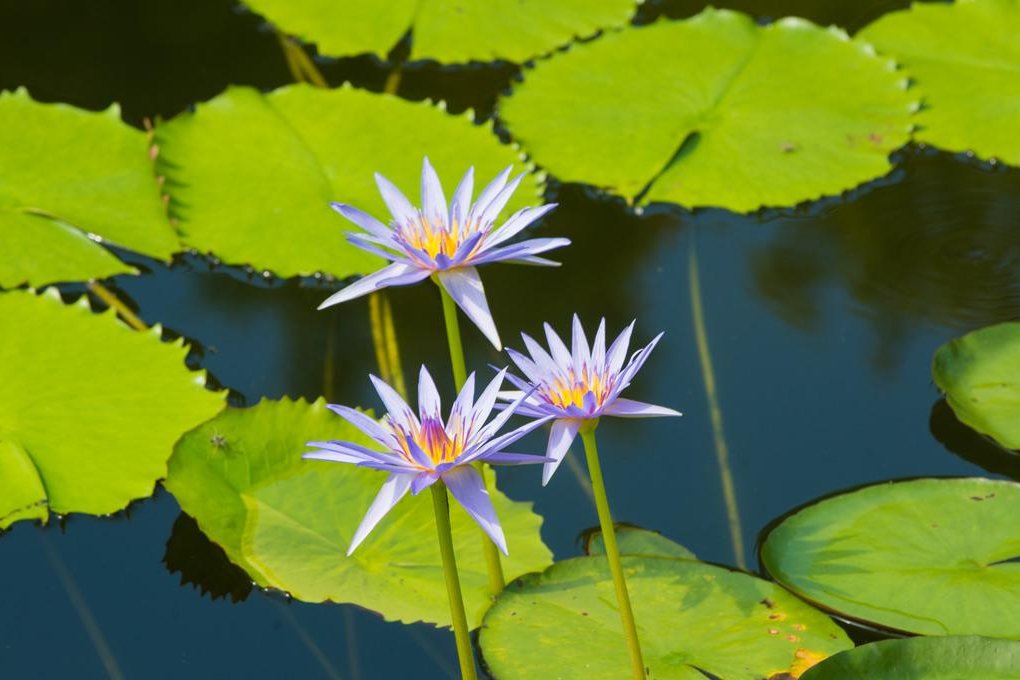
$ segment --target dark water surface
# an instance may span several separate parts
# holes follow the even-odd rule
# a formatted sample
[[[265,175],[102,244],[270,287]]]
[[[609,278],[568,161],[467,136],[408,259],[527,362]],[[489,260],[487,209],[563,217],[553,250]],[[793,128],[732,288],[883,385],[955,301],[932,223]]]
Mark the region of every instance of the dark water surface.
[[[659,530],[711,561],[735,564],[692,321],[688,261],[693,247],[699,267],[702,301],[749,564],[758,530],[779,514],[825,493],[877,480],[920,475],[1020,475],[1017,465],[954,421],[929,378],[931,356],[941,343],[967,330],[1020,316],[1020,172],[928,150],[906,149],[892,175],[845,196],[796,209],[743,216],[719,210],[685,212],[665,207],[636,215],[622,204],[574,186],[552,186],[548,197],[561,203],[541,231],[572,238],[559,271],[496,265],[483,270],[492,309],[507,344],[517,347],[516,330],[537,334],[544,319],[563,330],[575,310],[591,325],[603,314],[614,332],[636,316],[638,340],[667,334],[629,395],[684,410],[681,420],[606,421],[600,429],[605,472],[616,518]],[[356,607],[291,603],[281,596],[252,592],[179,511],[171,495],[161,492],[111,519],[74,516],[44,529],[22,523],[0,538],[0,678],[326,677],[330,678],[449,677],[456,667],[451,635],[431,627],[390,624]],[[274,37],[257,18],[222,2],[38,2],[0,2],[0,88],[27,86],[36,98],[98,109],[120,100],[128,122],[175,113],[235,82],[273,89],[290,80]],[[313,310],[330,289],[311,281],[266,282],[188,255],[170,267],[142,261],[149,274],[114,281],[144,319],[193,340],[192,362],[235,391],[234,402],[252,404],[262,397],[316,397],[324,392],[324,361],[332,336],[336,369],[329,386],[339,402],[376,406],[365,374],[375,366],[363,299],[322,313]],[[508,469],[500,485],[513,498],[534,500],[545,521],[542,535],[559,558],[577,553],[578,532],[596,522],[592,504],[567,465],[543,491],[536,470]],[[399,93],[414,99],[432,96],[487,113],[518,71],[511,65],[446,69],[427,64],[408,67]],[[442,376],[449,370],[438,297],[429,285],[391,292],[406,373],[425,360]],[[854,29],[906,2],[775,1],[730,3],[772,17],[794,14]],[[381,61],[358,57],[321,64],[330,80],[380,90],[388,69]],[[471,367],[503,361],[473,328],[464,326]],[[701,3],[677,2],[642,7],[638,21],[692,15]],[[181,569],[221,598],[181,583]],[[534,451],[545,445],[538,434],[527,442]]]

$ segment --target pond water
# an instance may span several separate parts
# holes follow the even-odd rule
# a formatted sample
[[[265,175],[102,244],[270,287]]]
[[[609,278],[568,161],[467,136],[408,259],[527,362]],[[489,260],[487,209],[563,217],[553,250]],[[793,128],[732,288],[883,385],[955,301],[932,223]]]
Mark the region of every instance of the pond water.
[[[1020,172],[914,147],[901,152],[893,174],[844,196],[785,211],[739,215],[720,210],[690,212],[654,207],[641,215],[577,186],[552,186],[547,197],[560,203],[542,231],[571,238],[558,271],[493,265],[484,272],[490,303],[507,345],[520,346],[515,330],[538,333],[543,320],[563,330],[575,310],[591,325],[603,314],[614,332],[636,317],[638,340],[667,332],[647,368],[631,389],[633,397],[681,409],[683,419],[605,422],[600,429],[604,469],[616,518],[660,531],[710,562],[756,566],[756,534],[772,519],[813,498],[867,482],[923,475],[1009,475],[1020,478],[1020,470],[989,453],[989,444],[958,426],[931,381],[930,361],[937,346],[969,329],[1020,317]],[[451,635],[427,625],[399,626],[353,606],[307,605],[249,589],[180,512],[172,496],[162,491],[113,518],[72,517],[43,529],[23,522],[0,539],[0,677],[325,677],[329,678],[450,677],[457,667]],[[222,2],[0,3],[0,87],[28,86],[35,97],[96,109],[121,100],[128,122],[172,114],[234,82],[274,88],[290,80],[275,39],[256,18]],[[364,300],[316,313],[330,287],[313,280],[274,282],[189,255],[168,266],[125,256],[148,271],[142,276],[116,278],[116,287],[147,323],[158,323],[193,342],[192,364],[209,370],[239,404],[253,404],[263,397],[332,395],[338,402],[378,407],[365,374],[375,366]],[[543,537],[558,558],[577,554],[579,530],[597,523],[586,489],[569,467],[542,490],[537,470],[518,468],[501,475],[501,488],[513,498],[531,500],[544,519]],[[446,394],[452,390],[438,296],[430,285],[391,291],[405,373],[428,362]],[[449,99],[453,110],[491,111],[495,97],[518,72],[512,65],[458,69],[415,64],[404,72],[401,95]],[[701,301],[740,525],[741,555],[735,553],[692,314],[691,258],[698,263]],[[792,14],[853,29],[906,2],[732,2],[770,17]],[[372,59],[358,58],[321,64],[329,80],[380,90],[388,69]],[[504,360],[466,323],[469,365],[478,369]],[[702,3],[679,2],[644,6],[639,20],[694,14]],[[181,568],[205,590],[224,595],[215,599],[181,578]],[[540,450],[545,443],[538,433],[521,450]]]

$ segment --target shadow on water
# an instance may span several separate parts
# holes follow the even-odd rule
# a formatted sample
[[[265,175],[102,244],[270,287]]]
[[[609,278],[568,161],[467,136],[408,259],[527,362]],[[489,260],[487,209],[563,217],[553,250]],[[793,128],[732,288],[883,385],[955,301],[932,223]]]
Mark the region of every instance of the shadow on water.
[[[982,468],[990,473],[1007,477],[1020,481],[1020,452],[1014,452],[1004,449],[997,443],[960,422],[945,399],[940,399],[932,407],[929,425],[932,436],[950,452]]]

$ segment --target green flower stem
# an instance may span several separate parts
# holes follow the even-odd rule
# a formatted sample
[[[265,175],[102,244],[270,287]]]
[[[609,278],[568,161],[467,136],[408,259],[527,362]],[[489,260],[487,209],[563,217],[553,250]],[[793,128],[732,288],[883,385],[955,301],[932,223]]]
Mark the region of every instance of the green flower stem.
[[[461,675],[462,680],[477,680],[475,664],[456,562],[450,518],[448,494],[444,483],[440,480],[431,486],[435,518],[447,589]]]
[[[464,353],[460,333],[456,303],[441,284],[436,282],[441,294],[444,317],[455,383],[458,391],[463,387],[467,377]],[[494,598],[505,588],[505,580],[498,548],[486,534],[482,531],[482,542],[483,552],[486,562],[490,589],[490,593]],[[485,464],[478,463],[474,465],[481,475],[487,491],[489,490],[489,482]]]
[[[584,424],[580,430],[594,493],[596,506],[604,541],[605,550],[615,587],[620,616],[628,646],[631,663],[632,677],[636,680],[644,680],[646,676],[640,645],[620,557],[613,523],[599,461],[594,432],[597,424],[597,420]]]

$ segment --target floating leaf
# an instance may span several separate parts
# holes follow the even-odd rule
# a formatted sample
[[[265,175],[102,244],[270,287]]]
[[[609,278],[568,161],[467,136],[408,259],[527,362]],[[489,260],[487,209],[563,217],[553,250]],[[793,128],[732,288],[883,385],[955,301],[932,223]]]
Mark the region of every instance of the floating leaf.
[[[826,616],[795,598],[777,585],[745,574],[691,560],[644,556],[624,556],[623,562],[649,677],[660,679],[705,678],[700,670],[728,680],[754,680],[784,672],[795,676],[810,664],[852,646],[845,633]],[[530,574],[509,585],[486,614],[480,634],[480,644],[485,663],[497,678],[617,679],[625,675],[628,664],[627,648],[615,603],[613,583],[604,557],[584,557],[558,562],[541,574]]]
[[[37,295],[19,291],[0,294],[0,315],[7,329],[0,347],[0,530],[22,519],[47,519],[49,512],[104,514],[120,510],[132,500],[150,495],[157,479],[163,476],[174,443],[182,433],[214,415],[223,405],[223,395],[204,389],[204,374],[189,372],[182,363],[186,352],[182,342],[161,343],[158,326],[149,332],[134,332],[117,320],[114,313],[93,314],[84,298],[76,305],[64,305],[56,294]]]
[[[33,101],[23,88],[13,93],[0,93],[0,167],[5,168],[0,187],[0,287],[13,287],[26,283],[35,286],[56,282],[101,278],[135,271],[113,256],[87,234],[152,257],[166,259],[178,248],[177,238],[165,215],[153,169],[146,135],[122,123],[116,105],[101,113],[88,112],[62,104],[43,104]]]
[[[911,110],[916,107],[892,61],[876,57],[870,47],[850,40],[838,29],[822,29],[802,19],[786,19],[762,28],[751,17],[730,11],[709,9],[689,20],[622,30],[540,62],[499,106],[508,128],[538,163],[560,180],[593,184],[638,203],[673,202],[688,206],[719,206],[739,211],[793,204],[839,192],[889,172],[889,154],[909,139]]]
[[[449,609],[429,494],[405,498],[393,509],[351,557],[345,556],[351,537],[384,481],[386,475],[369,469],[301,459],[306,440],[343,439],[370,445],[371,441],[326,409],[323,402],[264,401],[250,409],[230,409],[181,439],[171,461],[166,486],[177,498],[183,510],[195,518],[205,534],[223,548],[232,561],[246,569],[260,585],[281,588],[300,600],[350,602],[381,612],[387,619],[431,622],[449,626]],[[508,578],[549,565],[552,556],[539,537],[541,518],[532,512],[530,503],[513,502],[494,490],[494,505],[507,534],[511,555],[502,561]],[[460,574],[470,618],[476,625],[488,603],[487,573],[482,553],[480,529],[456,503],[452,503],[454,536]]]
[[[630,525],[621,524],[616,526],[616,536],[619,551],[621,555],[643,555],[695,559],[695,554],[683,546],[669,539],[657,532]],[[584,535],[584,550],[586,555],[605,555],[605,549],[602,530],[596,527]]]
[[[159,171],[166,176],[172,211],[187,244],[201,251],[214,253],[225,261],[269,269],[284,277],[324,272],[342,277],[375,269],[383,262],[346,243],[343,233],[358,230],[329,208],[330,200],[348,202],[386,221],[388,214],[375,186],[372,172],[379,171],[416,199],[423,156],[428,155],[450,192],[468,166],[474,165],[480,182],[494,176],[506,166],[521,161],[517,149],[501,144],[489,128],[473,125],[467,116],[453,117],[434,106],[346,88],[324,90],[298,84],[263,95],[250,88],[234,87],[189,114],[181,115],[155,131],[160,152]],[[535,194],[524,190],[510,202],[509,211],[533,201]],[[540,185],[536,177],[531,185],[537,191]]]
[[[946,395],[947,400],[960,420],[981,433],[989,435],[1008,449],[1020,449],[1020,323],[1004,323],[975,331],[942,346],[935,355],[933,369],[934,381]]]
[[[1020,642],[993,639],[974,636],[947,636],[943,637],[923,637],[888,640],[867,644],[835,655],[815,666],[802,676],[804,680],[844,680],[848,678],[897,678],[903,680],[1014,680],[1020,676]]]
[[[384,58],[409,30],[412,34],[410,59],[433,59],[443,62],[456,62],[504,60],[521,62],[570,42],[573,38],[590,36],[600,29],[624,25],[633,13],[636,5],[634,0],[459,0],[393,0],[383,3],[335,2],[327,0],[246,0],[246,4],[275,23],[282,30],[317,44],[320,52],[334,56],[344,56],[369,52]]]
[[[1016,0],[958,0],[953,4],[915,2],[910,9],[884,15],[859,33],[859,38],[872,44],[881,52],[894,57],[916,81],[917,89],[927,105],[918,115],[916,139],[954,152],[971,151],[982,158],[997,158],[1011,164],[1020,164],[1020,42],[1016,39],[1020,24],[1020,3]]]
[[[1000,638],[1020,638],[1020,534],[1017,530],[1017,518],[1020,514],[1020,484],[977,478],[959,479],[926,479],[878,484],[825,499],[794,513],[769,532],[761,551],[762,564],[775,579],[804,598],[848,618],[909,633],[937,635],[981,635]]]

